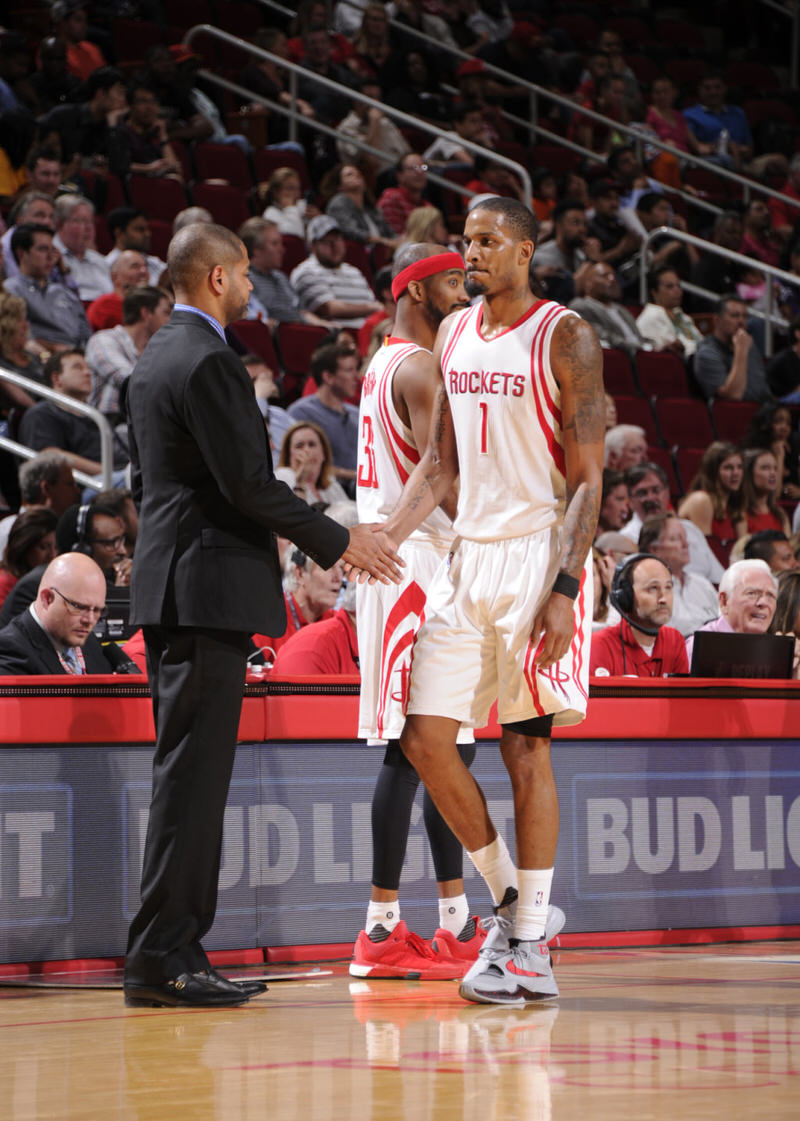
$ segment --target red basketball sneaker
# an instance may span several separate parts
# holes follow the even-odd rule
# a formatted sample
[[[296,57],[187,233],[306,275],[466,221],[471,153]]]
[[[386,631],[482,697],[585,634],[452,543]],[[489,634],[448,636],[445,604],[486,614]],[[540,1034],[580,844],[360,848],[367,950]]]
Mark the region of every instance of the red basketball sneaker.
[[[474,915],[467,922],[472,924],[473,930],[472,936],[465,940],[461,940],[449,931],[443,928],[438,928],[435,933],[431,942],[431,948],[436,956],[442,961],[449,960],[461,966],[461,977],[477,958],[480,950],[487,936],[487,929],[481,925],[480,916]]]
[[[349,971],[352,976],[382,979],[452,980],[461,978],[464,972],[459,961],[438,957],[426,942],[416,934],[408,930],[406,923],[401,920],[390,934],[379,941],[373,941],[363,929],[357,938]]]

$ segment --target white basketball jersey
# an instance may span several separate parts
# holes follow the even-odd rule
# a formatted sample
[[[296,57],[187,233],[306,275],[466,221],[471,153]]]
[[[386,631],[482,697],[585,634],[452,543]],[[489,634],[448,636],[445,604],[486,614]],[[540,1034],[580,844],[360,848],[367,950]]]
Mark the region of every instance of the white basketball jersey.
[[[384,521],[395,508],[407,480],[420,458],[411,429],[403,423],[394,405],[392,395],[392,381],[397,368],[407,357],[422,349],[417,344],[390,336],[373,357],[363,380],[360,406],[357,481],[357,505],[359,521],[363,523]],[[449,543],[454,538],[450,520],[438,507],[411,536],[417,540],[429,540],[440,545]]]
[[[525,536],[550,527],[564,514],[566,494],[565,461],[561,431],[560,391],[550,368],[549,351],[553,329],[563,316],[576,314],[553,302],[539,301],[516,323],[488,341],[481,336],[483,302],[455,315],[442,351],[442,374],[453,418],[460,468],[460,489],[457,518],[453,526],[457,535],[480,542]]]

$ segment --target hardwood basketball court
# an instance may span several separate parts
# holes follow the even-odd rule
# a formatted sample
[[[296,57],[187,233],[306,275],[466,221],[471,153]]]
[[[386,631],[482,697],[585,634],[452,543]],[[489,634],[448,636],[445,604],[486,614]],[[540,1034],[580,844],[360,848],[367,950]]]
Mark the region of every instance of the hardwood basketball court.
[[[5,1121],[275,1121],[306,1119],[410,1119],[416,1121],[633,1121],[795,1119],[800,1115],[800,942],[778,942],[627,950],[562,950],[553,952],[562,996],[557,1004],[521,1010],[463,1003],[453,982],[368,981],[350,978],[343,963],[321,965],[322,972],[303,979],[271,983],[268,993],[237,1009],[210,1012],[125,1009],[119,988],[74,988],[76,975],[45,979],[52,987],[17,986],[8,977],[0,988],[0,1117]],[[101,977],[103,985],[119,984],[118,976]]]

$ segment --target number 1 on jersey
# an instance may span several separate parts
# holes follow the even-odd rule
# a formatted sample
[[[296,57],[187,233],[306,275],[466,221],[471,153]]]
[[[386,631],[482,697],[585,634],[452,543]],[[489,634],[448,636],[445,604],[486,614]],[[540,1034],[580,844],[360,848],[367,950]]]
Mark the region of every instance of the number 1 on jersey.
[[[481,425],[480,450],[482,454],[488,453],[488,403],[481,401],[479,407],[481,414]]]
[[[357,482],[358,487],[373,488],[378,489],[378,483],[374,446],[374,429],[370,415],[363,415],[362,420],[363,458],[359,464]]]

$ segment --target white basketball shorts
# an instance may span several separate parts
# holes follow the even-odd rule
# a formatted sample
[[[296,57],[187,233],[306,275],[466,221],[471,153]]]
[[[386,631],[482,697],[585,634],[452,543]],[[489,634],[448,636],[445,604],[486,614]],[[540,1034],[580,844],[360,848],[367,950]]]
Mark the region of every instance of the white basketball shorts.
[[[454,718],[469,727],[484,727],[496,698],[500,723],[511,723],[553,714],[555,725],[577,724],[585,717],[588,695],[589,655],[593,597],[591,554],[586,562],[574,608],[575,630],[568,653],[557,663],[543,670],[537,669],[530,637],[536,615],[552,588],[559,564],[559,529],[555,527],[532,535],[486,543],[459,539],[429,589],[425,623],[419,631],[414,648],[407,713]]]
[[[361,681],[358,737],[374,741],[397,739],[402,729],[408,693],[412,648],[416,634],[425,616],[426,594],[438,569],[448,555],[448,545],[437,546],[415,539],[404,542],[399,551],[406,564],[401,584],[359,584],[357,590],[357,619]]]

